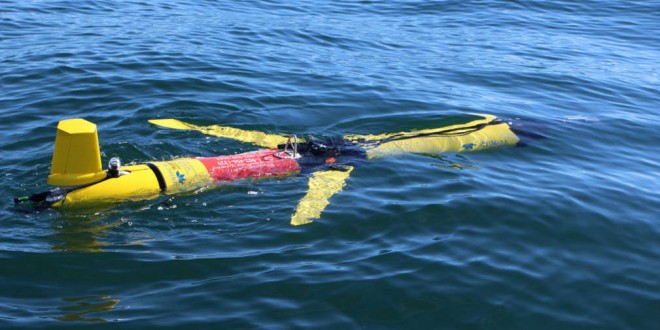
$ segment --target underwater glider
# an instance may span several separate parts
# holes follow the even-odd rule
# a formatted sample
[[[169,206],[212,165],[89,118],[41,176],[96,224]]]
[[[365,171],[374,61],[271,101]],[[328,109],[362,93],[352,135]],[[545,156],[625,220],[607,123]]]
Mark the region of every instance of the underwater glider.
[[[291,225],[303,225],[319,218],[333,195],[341,190],[354,167],[364,161],[406,153],[430,154],[448,152],[471,152],[499,147],[514,146],[527,137],[536,135],[523,130],[516,122],[502,120],[492,115],[475,115],[464,122],[437,128],[395,133],[372,135],[349,135],[333,138],[314,138],[300,139],[294,135],[281,135],[217,125],[199,126],[172,119],[153,119],[148,122],[161,127],[182,130],[194,130],[208,135],[235,140],[255,145],[263,149],[239,154],[208,157],[192,157],[122,166],[118,158],[111,158],[107,169],[102,169],[100,151],[96,125],[81,118],[62,120],[58,125],[48,184],[57,188],[28,196],[15,198],[15,203],[32,202],[40,206],[59,208],[81,207],[151,199],[160,196],[192,191],[217,182],[225,182],[251,178],[278,177],[309,173],[307,193],[299,202],[291,219]]]

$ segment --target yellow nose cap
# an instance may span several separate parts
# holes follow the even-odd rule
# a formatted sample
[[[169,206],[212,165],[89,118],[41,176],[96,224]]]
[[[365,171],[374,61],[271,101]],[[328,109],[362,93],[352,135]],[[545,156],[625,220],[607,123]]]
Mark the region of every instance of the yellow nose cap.
[[[55,186],[75,186],[88,184],[100,181],[106,178],[107,173],[102,170],[100,152],[96,125],[84,119],[77,118],[75,119],[69,119],[60,121],[58,125],[50,174],[48,178],[48,184]]]

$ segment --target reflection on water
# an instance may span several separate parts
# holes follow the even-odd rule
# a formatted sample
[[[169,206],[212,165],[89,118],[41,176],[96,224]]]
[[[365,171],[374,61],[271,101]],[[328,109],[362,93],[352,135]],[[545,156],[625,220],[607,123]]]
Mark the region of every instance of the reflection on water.
[[[111,235],[113,229],[123,226],[132,226],[133,222],[130,219],[137,214],[154,209],[161,210],[170,206],[176,208],[172,197],[164,196],[147,204],[143,202],[127,202],[109,206],[107,205],[94,209],[77,209],[55,210],[59,216],[53,222],[53,229],[54,233],[51,237],[50,243],[52,251],[87,252],[102,252],[104,247],[113,244],[108,242],[108,235]],[[130,244],[144,244],[144,237],[136,241],[131,241]]]
[[[58,320],[65,321],[105,322],[109,321],[104,318],[96,316],[90,316],[89,314],[101,313],[113,310],[115,306],[119,303],[119,299],[114,299],[110,296],[87,296],[83,297],[63,298],[67,305],[57,308],[64,314],[57,317]]]
[[[52,248],[53,251],[99,252],[101,252],[105,244],[99,241],[105,234],[104,232],[111,228],[118,227],[126,222],[121,218],[117,220],[108,220],[111,216],[105,213],[96,213],[92,215],[80,215],[63,213],[62,219],[55,224],[55,234],[53,235]]]
[[[460,155],[453,155],[455,159],[449,159],[449,156],[440,154],[425,154],[423,155],[434,159],[439,162],[430,164],[435,167],[449,169],[458,169],[479,170],[479,168],[467,163],[472,163],[476,162],[464,156]]]

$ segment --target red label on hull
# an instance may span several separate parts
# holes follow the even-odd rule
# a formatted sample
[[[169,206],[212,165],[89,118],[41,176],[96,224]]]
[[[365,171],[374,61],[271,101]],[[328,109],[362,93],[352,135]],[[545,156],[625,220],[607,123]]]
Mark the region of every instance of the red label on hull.
[[[215,181],[231,181],[248,178],[257,178],[275,176],[285,176],[293,174],[300,171],[300,165],[293,159],[288,158],[284,159],[273,156],[279,150],[275,149],[266,149],[257,151],[234,155],[211,157],[197,158],[207,169],[211,177]]]

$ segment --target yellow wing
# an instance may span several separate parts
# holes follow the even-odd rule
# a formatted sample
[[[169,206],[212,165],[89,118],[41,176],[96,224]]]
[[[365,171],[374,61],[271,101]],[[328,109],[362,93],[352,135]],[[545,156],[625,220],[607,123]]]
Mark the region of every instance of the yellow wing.
[[[318,219],[323,211],[329,203],[329,199],[336,193],[342,190],[346,180],[349,176],[354,167],[346,166],[341,170],[328,170],[315,172],[309,179],[308,190],[305,196],[300,201],[291,220],[291,225],[296,226],[311,223],[314,219]]]
[[[204,134],[215,136],[223,138],[227,138],[243,142],[255,144],[255,145],[268,148],[276,148],[278,145],[287,143],[288,136],[275,134],[270,134],[258,131],[247,130],[226,126],[215,125],[205,126],[199,126],[191,124],[175,119],[150,119],[149,123],[159,126],[173,129],[186,130],[193,130],[198,131]]]

